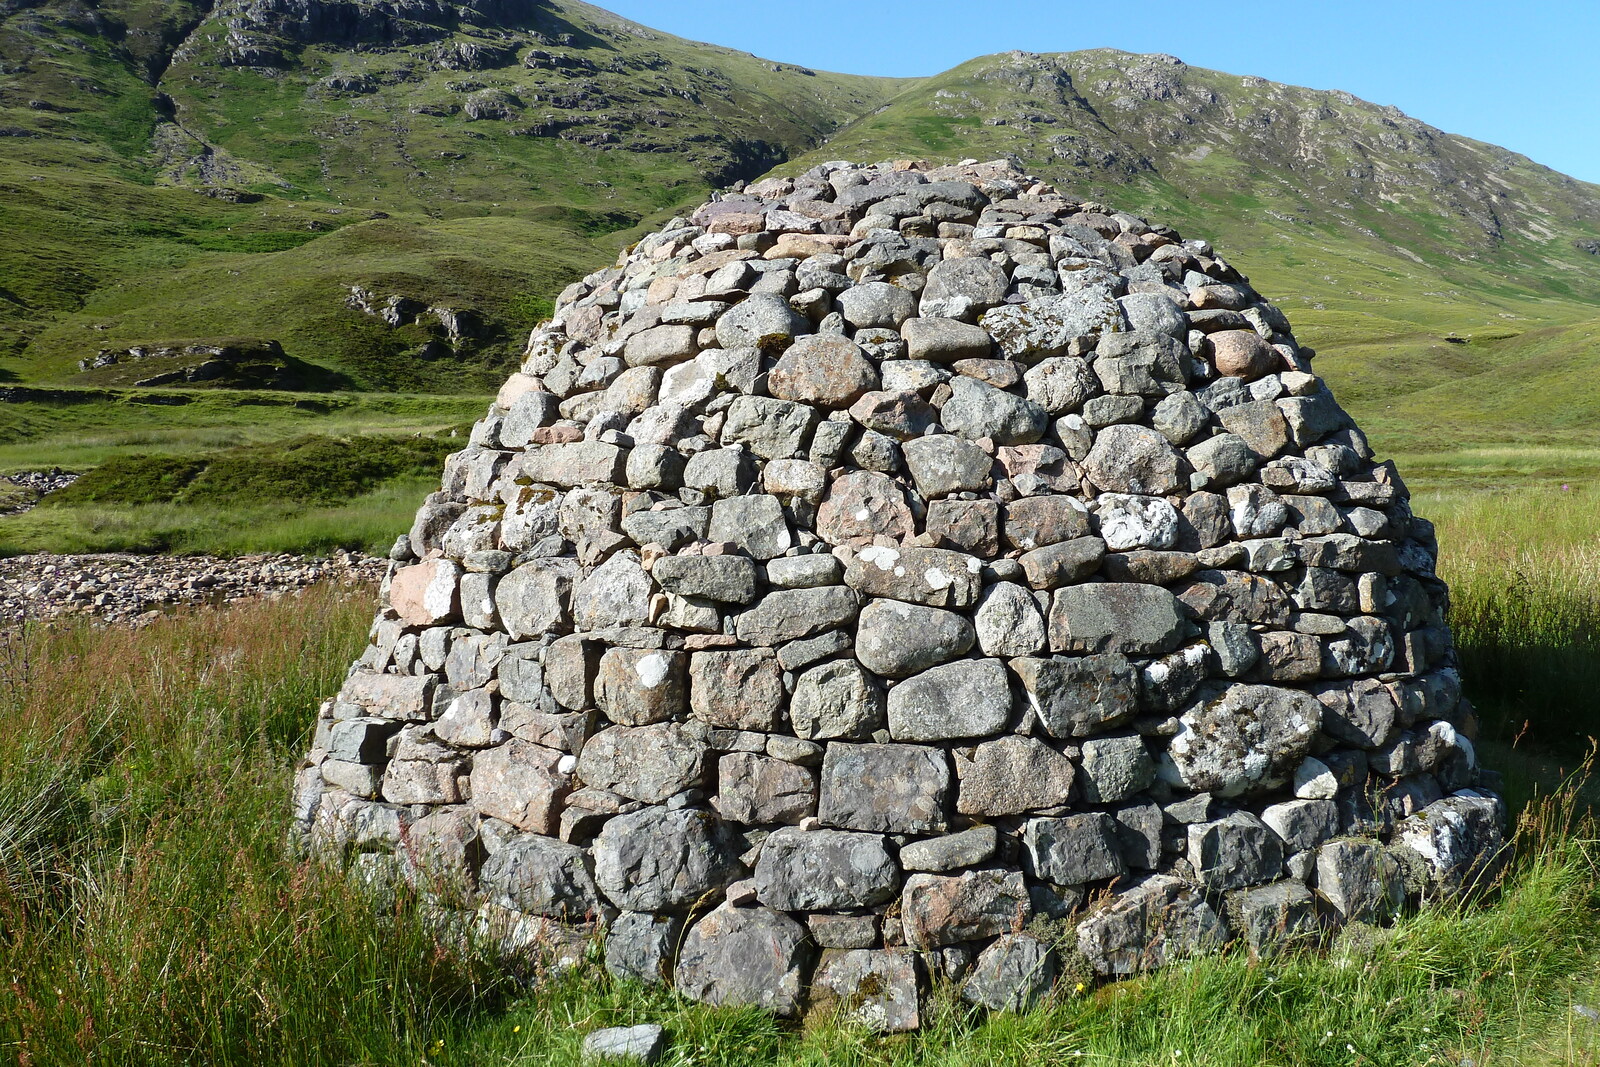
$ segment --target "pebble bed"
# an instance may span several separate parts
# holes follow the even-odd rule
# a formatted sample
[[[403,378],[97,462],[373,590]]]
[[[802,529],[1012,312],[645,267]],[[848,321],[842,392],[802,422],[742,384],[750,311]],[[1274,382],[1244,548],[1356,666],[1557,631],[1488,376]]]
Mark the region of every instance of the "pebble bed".
[[[109,623],[143,625],[183,605],[222,604],[260,597],[279,596],[326,580],[349,584],[375,584],[384,576],[386,560],[341,551],[321,560],[282,554],[228,558],[105,554],[71,555],[36,554],[0,559],[0,618],[12,624],[68,618],[90,618]]]

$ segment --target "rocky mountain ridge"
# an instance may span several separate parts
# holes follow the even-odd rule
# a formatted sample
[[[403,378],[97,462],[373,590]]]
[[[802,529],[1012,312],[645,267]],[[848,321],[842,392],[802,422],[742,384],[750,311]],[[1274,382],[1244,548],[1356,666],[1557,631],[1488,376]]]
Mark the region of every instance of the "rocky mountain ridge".
[[[1600,188],[1554,172],[1514,152],[1439,130],[1392,107],[1371,104],[1343,91],[1320,91],[1192,67],[1176,57],[1100,49],[1062,54],[1014,52],[977,59],[920,84],[832,139],[823,153],[867,154],[902,136],[901,125],[931,117],[955,130],[980,129],[984,148],[1007,147],[1025,160],[1100,195],[1119,191],[1123,198],[1191,200],[1230,195],[1273,205],[1278,222],[1292,226],[1343,226],[1355,237],[1403,241],[1415,262],[1445,249],[1504,268],[1523,258],[1544,268],[1583,273],[1591,299],[1599,272],[1584,235],[1600,221]]]

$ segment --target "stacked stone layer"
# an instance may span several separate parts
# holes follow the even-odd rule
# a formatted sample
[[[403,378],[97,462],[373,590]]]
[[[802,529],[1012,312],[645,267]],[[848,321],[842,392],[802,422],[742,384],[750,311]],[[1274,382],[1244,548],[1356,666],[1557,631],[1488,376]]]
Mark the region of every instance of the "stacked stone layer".
[[[628,249],[615,266],[572,285],[396,550],[369,646],[322,717],[296,800],[310,842],[369,871],[401,875],[513,941],[604,929],[610,969],[716,1003],[755,1002],[784,1013],[836,999],[884,1030],[916,1026],[920,988],[942,975],[989,1008],[1026,1007],[1063,967],[1121,976],[1238,939],[1263,952],[1461,888],[1495,860],[1504,809],[1477,766],[1434,562],[1434,532],[1315,374],[1284,317],[1204,242],[1061,194],[1000,162],[944,167],[830,164],[724,196]]]

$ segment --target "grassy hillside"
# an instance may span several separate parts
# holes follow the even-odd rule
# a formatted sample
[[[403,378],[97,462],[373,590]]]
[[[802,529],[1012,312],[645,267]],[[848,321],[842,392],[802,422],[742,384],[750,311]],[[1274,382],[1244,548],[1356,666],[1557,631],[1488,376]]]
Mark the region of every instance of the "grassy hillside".
[[[1457,303],[1535,300],[1600,305],[1600,257],[1585,249],[1600,233],[1600,188],[1567,177],[1506,150],[1439,131],[1392,108],[1369,104],[1345,93],[1318,91],[1188,66],[1177,59],[1103,49],[1061,54],[1008,53],[983,57],[916,84],[832,137],[826,147],[786,167],[786,171],[823,157],[937,157],[1016,155],[1027,168],[1081,195],[1145,213],[1214,240],[1223,253],[1266,272],[1263,280],[1298,280],[1282,295],[1322,303],[1328,309],[1430,324],[1447,321]]]
[[[302,0],[257,4],[53,0],[0,15],[0,231],[19,237],[0,250],[0,370],[20,380],[131,384],[150,364],[78,370],[79,361],[135,345],[276,340],[288,357],[335,372],[334,387],[394,390],[482,389],[502,375],[521,337],[562,285],[715,185],[824,158],[1018,156],[1031,169],[1072,189],[1211,238],[1286,306],[1316,345],[1562,326],[1597,316],[1599,283],[1600,189],[1342,93],[1315,91],[1113,51],[985,56],[930,79],[899,81],[820,73],[662,34],[580,3],[538,1],[402,7]],[[395,327],[350,304],[355,288],[373,310],[393,296],[415,302]],[[465,333],[451,333],[429,308],[467,314]]]
[[[813,72],[653,32],[581,3],[386,6],[347,2],[220,6],[159,0],[51,1],[0,11],[0,223],[0,369],[13,380],[107,382],[126,374],[106,367],[79,376],[79,361],[135,345],[276,340],[288,356],[342,374],[345,387],[391,390],[481,390],[502,378],[522,339],[563,285],[612,258],[619,246],[718,185],[757,175],[879,103],[896,81]],[[347,304],[353,287],[418,305],[398,329]],[[426,308],[466,313],[468,329],[457,337]]]

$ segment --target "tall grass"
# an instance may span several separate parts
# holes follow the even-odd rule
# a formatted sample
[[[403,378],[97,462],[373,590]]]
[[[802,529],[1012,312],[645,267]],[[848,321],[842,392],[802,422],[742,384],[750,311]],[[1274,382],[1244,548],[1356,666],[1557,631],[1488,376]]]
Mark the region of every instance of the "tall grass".
[[[1600,497],[1584,490],[1552,488],[1493,493],[1445,492],[1425,494],[1414,501],[1414,509],[1437,520],[1441,547],[1439,574],[1451,585],[1451,619],[1470,695],[1480,704],[1491,735],[1505,741],[1520,737],[1540,747],[1569,754],[1585,750],[1588,737],[1600,737]]]
[[[8,770],[0,787],[0,873],[0,1046],[21,1064],[271,1064],[416,1062],[424,1040],[466,1006],[489,1002],[474,967],[450,960],[405,901],[384,911],[326,870],[291,860],[285,853],[286,774],[306,741],[309,708],[334,687],[360,641],[371,598],[318,590],[295,599],[173,617],[140,631],[75,627],[27,632],[9,644],[0,707],[0,756]]]

